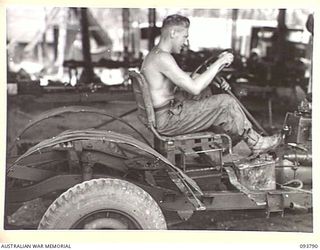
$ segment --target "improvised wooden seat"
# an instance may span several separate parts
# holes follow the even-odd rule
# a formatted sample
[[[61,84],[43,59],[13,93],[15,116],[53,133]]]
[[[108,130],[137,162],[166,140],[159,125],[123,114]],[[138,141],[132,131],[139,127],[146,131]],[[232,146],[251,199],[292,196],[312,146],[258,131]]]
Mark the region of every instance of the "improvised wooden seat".
[[[156,120],[148,83],[145,78],[141,73],[134,71],[129,71],[129,76],[131,80],[138,111],[138,117],[141,122],[151,130],[154,135],[154,146],[157,151],[163,155],[174,164],[179,165],[183,168],[185,168],[185,156],[192,154],[201,153],[193,149],[197,148],[201,148],[201,152],[206,152],[206,154],[215,153],[219,152],[221,158],[222,151],[227,150],[231,153],[232,148],[231,144],[232,144],[230,137],[225,134],[217,134],[210,132],[201,132],[172,136],[161,135],[156,128]],[[217,144],[222,144],[222,140],[223,138],[227,140],[227,148],[217,148]],[[178,158],[180,162],[176,162]],[[183,157],[177,157],[175,156],[182,156]]]

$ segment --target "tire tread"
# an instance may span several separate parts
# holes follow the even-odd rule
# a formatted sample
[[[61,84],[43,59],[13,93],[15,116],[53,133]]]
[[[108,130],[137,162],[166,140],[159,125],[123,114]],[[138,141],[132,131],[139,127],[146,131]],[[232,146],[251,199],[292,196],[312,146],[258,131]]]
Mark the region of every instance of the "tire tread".
[[[162,212],[159,206],[153,198],[145,191],[141,188],[127,181],[118,179],[108,178],[102,178],[100,179],[94,179],[80,183],[68,190],[57,198],[49,207],[42,218],[37,229],[61,229],[59,228],[54,228],[57,221],[61,220],[61,216],[64,216],[69,207],[77,207],[79,200],[83,197],[90,196],[94,192],[109,192],[108,190],[112,189],[120,197],[135,197],[136,209],[134,210],[139,210],[142,203],[144,205],[144,210],[152,219],[152,224],[149,229],[166,229],[166,223]]]

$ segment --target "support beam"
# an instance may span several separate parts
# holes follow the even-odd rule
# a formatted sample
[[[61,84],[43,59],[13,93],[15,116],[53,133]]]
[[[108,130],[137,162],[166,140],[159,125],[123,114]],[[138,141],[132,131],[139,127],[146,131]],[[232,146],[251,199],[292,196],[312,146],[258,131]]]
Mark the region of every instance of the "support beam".
[[[90,50],[90,37],[88,25],[87,10],[87,8],[81,8],[81,16],[80,21],[81,25],[82,43],[82,47],[83,57],[85,64],[83,75],[84,76],[83,81],[84,83],[88,84],[93,82],[94,73],[93,70],[92,60]]]
[[[149,27],[148,32],[148,47],[149,51],[151,51],[155,44],[155,34],[154,30],[156,26],[156,9],[152,8],[150,8],[148,14]]]
[[[277,52],[275,58],[276,62],[278,63],[282,63],[284,59],[284,55],[286,39],[287,28],[285,23],[286,17],[286,10],[284,9],[279,9],[279,11],[277,21],[278,21],[277,30],[276,44],[275,44]]]
[[[241,48],[236,48],[237,28],[237,26],[238,12],[239,12],[238,9],[232,9],[232,35],[231,46],[233,51],[236,51],[237,49],[241,50],[239,49]]]
[[[129,24],[130,16],[130,11],[128,8],[124,8],[122,9],[122,13],[123,31],[124,31],[123,36],[124,55],[124,60],[127,61],[128,61],[129,55],[130,37],[130,22]]]
[[[275,46],[275,50],[274,59],[275,66],[273,70],[273,78],[276,79],[284,79],[285,75],[284,66],[287,48],[286,50],[286,44],[287,28],[285,23],[286,15],[286,10],[284,9],[279,9],[278,17],[277,19],[278,23],[276,32],[275,33],[274,42],[273,46]]]

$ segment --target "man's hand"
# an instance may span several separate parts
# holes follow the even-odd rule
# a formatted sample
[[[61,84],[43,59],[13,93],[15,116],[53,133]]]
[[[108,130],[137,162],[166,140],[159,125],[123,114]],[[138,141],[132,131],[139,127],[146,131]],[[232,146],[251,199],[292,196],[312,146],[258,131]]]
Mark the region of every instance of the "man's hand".
[[[222,77],[217,77],[217,81],[219,85],[220,88],[225,91],[231,90],[231,87],[227,81]]]
[[[216,60],[220,63],[221,67],[219,68],[226,67],[227,67],[233,62],[234,58],[233,54],[228,52],[224,52],[222,53],[218,56],[218,60]]]
[[[227,91],[231,89],[231,88],[228,82],[223,79],[223,81],[220,85],[221,89],[224,89],[222,90]]]

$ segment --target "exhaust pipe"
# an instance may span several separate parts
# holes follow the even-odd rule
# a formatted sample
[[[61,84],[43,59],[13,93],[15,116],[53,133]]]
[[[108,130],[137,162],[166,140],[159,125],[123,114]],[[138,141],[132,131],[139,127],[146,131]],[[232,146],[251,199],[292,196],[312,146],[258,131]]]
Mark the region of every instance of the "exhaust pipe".
[[[291,202],[289,207],[290,209],[302,211],[306,212],[308,211],[308,207],[304,206],[303,205],[292,202]]]

